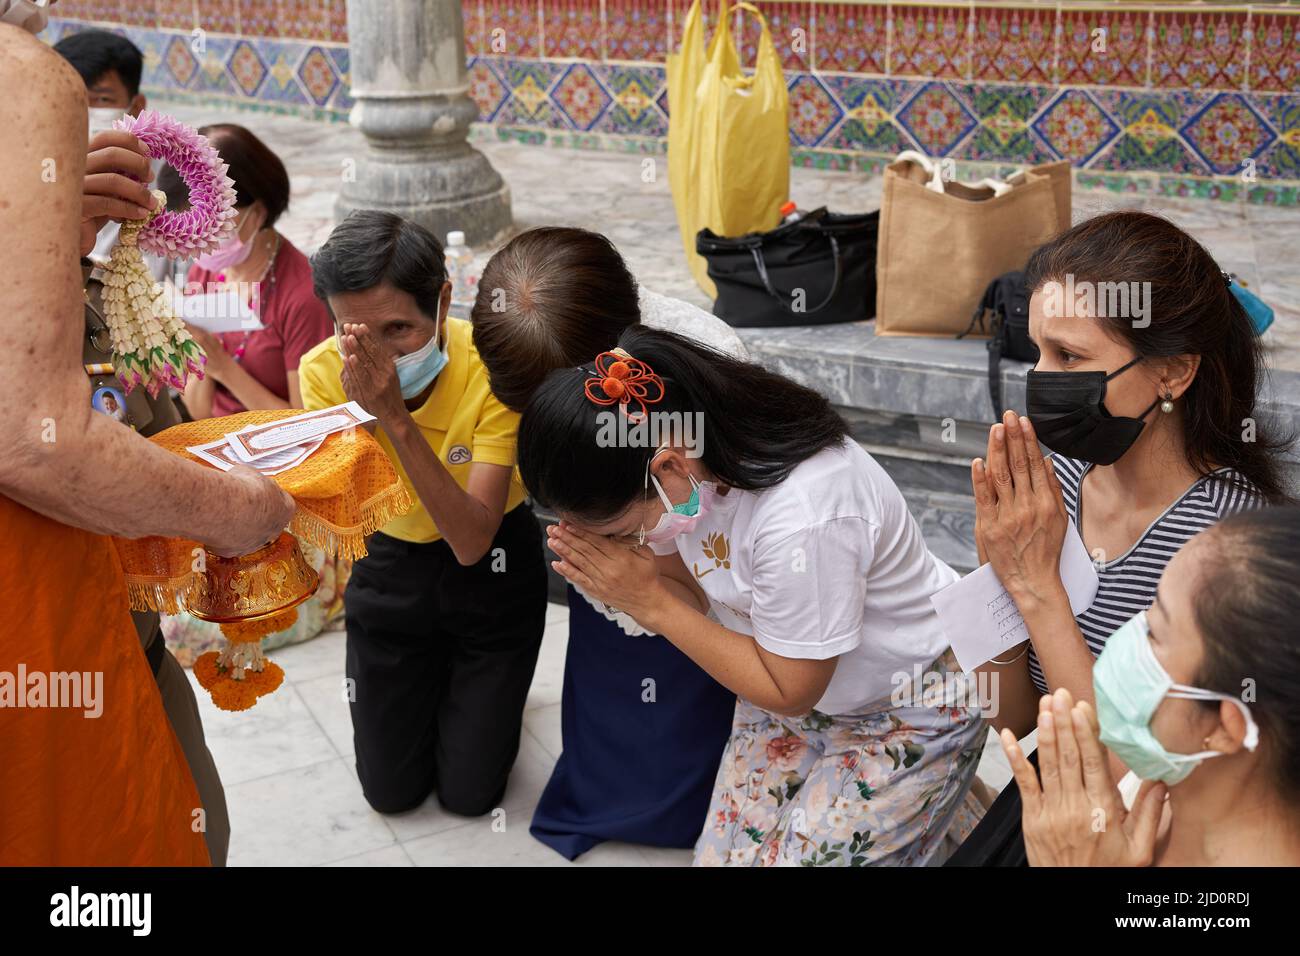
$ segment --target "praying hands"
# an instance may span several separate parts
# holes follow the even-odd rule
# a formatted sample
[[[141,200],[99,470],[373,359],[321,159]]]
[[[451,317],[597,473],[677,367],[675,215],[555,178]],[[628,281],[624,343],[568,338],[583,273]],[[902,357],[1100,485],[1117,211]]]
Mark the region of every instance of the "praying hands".
[[[1022,797],[1025,846],[1030,866],[1146,866],[1152,863],[1167,788],[1162,783],[1144,782],[1131,811],[1126,810],[1109,769],[1106,749],[1100,743],[1096,711],[1085,701],[1075,702],[1067,689],[1041,698],[1037,729],[1039,772],[1035,772],[1010,730],[1003,729],[1000,739]]]

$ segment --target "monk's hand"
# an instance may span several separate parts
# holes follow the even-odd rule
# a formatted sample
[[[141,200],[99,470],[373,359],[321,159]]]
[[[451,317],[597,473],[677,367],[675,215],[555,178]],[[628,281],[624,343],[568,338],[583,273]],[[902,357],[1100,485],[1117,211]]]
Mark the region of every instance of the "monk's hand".
[[[1002,422],[991,428],[987,460],[975,459],[972,463],[972,485],[975,499],[977,548],[981,558],[991,563],[1002,584],[1023,612],[1064,592],[1059,572],[1060,556],[1069,518],[1052,462],[1043,457],[1030,421],[1008,410]]]
[[[143,146],[135,136],[124,131],[108,130],[96,134],[89,143],[83,187],[80,245],[80,254],[85,257],[94,247],[97,234],[109,220],[120,221],[146,218],[154,208],[155,203],[149,188],[153,175],[149,158]]]
[[[405,405],[395,363],[384,352],[374,335],[365,324],[345,323],[342,328],[342,339],[344,362],[342,382],[347,397],[376,417],[381,425],[390,430],[396,422],[409,415]]]
[[[638,620],[662,598],[659,593],[661,586],[654,554],[647,545],[631,548],[608,537],[595,534],[563,521],[558,525],[549,526],[547,530],[549,547],[559,558],[551,564],[556,571],[591,597]]]
[[[230,519],[219,536],[204,542],[208,549],[217,555],[230,557],[249,553],[276,539],[293,518],[296,511],[296,502],[275,481],[252,468],[241,464],[231,468],[226,474],[233,481],[231,493],[227,499]]]
[[[1004,729],[1000,738],[1022,797],[1023,827],[1028,861],[1033,866],[1146,866],[1152,863],[1166,789],[1163,784],[1144,784],[1131,812],[1126,811],[1109,769],[1106,749],[1100,743],[1095,713],[1087,702],[1074,703],[1068,690],[1063,688],[1041,699],[1038,723],[1038,775],[1025,757],[1011,731]]]

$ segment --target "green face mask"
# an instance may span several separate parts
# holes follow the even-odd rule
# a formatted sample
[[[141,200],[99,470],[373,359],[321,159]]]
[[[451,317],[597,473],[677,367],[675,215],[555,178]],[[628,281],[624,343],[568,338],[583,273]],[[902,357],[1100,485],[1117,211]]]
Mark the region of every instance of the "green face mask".
[[[1156,658],[1149,639],[1146,612],[1140,612],[1110,636],[1093,669],[1094,690],[1101,742],[1142,779],[1174,784],[1182,781],[1205,759],[1223,755],[1217,751],[1205,751],[1193,754],[1169,753],[1150,730],[1150,720],[1165,697],[1198,700],[1228,700],[1240,708],[1247,723],[1246,748],[1254,752],[1258,742],[1258,729],[1246,705],[1240,700],[1225,694],[1175,683]]]

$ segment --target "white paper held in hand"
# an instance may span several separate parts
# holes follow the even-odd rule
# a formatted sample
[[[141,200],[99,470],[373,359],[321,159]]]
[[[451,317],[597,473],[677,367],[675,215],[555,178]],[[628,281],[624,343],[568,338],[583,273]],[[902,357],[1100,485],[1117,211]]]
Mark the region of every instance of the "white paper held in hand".
[[[1002,585],[991,564],[986,564],[931,596],[931,600],[961,668],[967,673],[994,658],[999,657],[1029,638],[1025,623],[1011,596]],[[1063,543],[1059,566],[1061,577],[1069,598],[1072,612],[1076,616],[1091,606],[1100,583],[1096,568],[1073,522],[1069,520]]]
[[[233,289],[220,292],[209,292],[185,295],[174,289],[174,311],[186,323],[206,330],[214,334],[260,330],[264,327],[256,313],[239,293]]]

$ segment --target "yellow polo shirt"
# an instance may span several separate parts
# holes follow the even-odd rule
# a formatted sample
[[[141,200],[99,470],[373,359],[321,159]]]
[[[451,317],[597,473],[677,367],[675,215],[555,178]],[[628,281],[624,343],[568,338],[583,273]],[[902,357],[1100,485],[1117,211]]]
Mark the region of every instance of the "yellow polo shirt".
[[[439,374],[428,401],[411,415],[426,441],[462,489],[466,488],[472,464],[480,462],[514,468],[516,461],[516,438],[520,416],[496,400],[488,385],[488,373],[472,342],[470,322],[447,318],[448,364]],[[333,335],[303,355],[299,367],[299,382],[305,408],[311,410],[333,406],[348,401],[341,383],[342,360]],[[442,537],[413,487],[388,436],[381,427],[374,432],[415,503],[411,511],[379,529],[385,534],[409,542],[426,543]],[[506,505],[507,512],[520,505],[526,494],[514,469]]]

